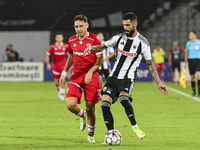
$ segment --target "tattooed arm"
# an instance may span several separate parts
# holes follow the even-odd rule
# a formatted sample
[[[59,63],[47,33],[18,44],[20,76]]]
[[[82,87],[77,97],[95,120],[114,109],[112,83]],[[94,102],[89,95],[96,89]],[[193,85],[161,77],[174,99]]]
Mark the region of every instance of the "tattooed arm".
[[[166,86],[164,85],[163,85],[158,76],[158,74],[152,60],[146,60],[146,63],[151,74],[154,80],[158,86],[158,87],[162,94],[168,95],[168,91],[169,92]]]
[[[107,48],[108,47],[104,44],[100,44],[102,45],[96,45],[89,47],[88,47],[84,50],[84,54],[88,53],[90,51],[100,51]]]
[[[162,82],[160,80],[160,78],[159,80],[158,74],[154,65],[153,61],[151,60],[146,60],[146,63],[150,73],[151,73],[152,76],[157,85]]]

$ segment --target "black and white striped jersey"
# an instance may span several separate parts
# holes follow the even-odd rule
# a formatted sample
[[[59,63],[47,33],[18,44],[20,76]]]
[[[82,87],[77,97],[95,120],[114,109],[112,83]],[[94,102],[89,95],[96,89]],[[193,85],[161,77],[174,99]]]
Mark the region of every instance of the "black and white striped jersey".
[[[150,60],[151,58],[150,46],[148,42],[145,37],[143,37],[138,31],[138,34],[134,37],[133,38],[127,37],[125,33],[122,33],[114,36],[109,40],[105,42],[105,44],[107,47],[111,47],[115,46],[117,47],[115,51],[116,57],[115,65],[114,66],[109,76],[112,77],[116,77],[114,78],[121,79],[128,78],[134,80],[136,79],[137,72],[138,68],[143,56],[144,56],[145,60]]]

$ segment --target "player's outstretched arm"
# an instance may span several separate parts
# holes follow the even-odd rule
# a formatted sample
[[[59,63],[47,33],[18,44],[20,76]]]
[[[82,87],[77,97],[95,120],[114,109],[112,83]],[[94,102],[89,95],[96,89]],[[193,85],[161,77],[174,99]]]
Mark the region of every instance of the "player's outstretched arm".
[[[88,47],[84,50],[84,54],[88,53],[90,51],[100,51],[107,48],[108,47],[104,44],[100,45],[96,45],[89,47]]]
[[[65,85],[65,79],[67,76],[67,72],[71,67],[73,63],[73,55],[68,55],[68,58],[65,66],[60,78],[60,83],[61,85]]]
[[[169,92],[166,86],[164,85],[163,85],[158,76],[158,74],[154,65],[153,61],[151,60],[146,60],[146,63],[149,70],[154,80],[158,86],[158,87],[162,94],[168,95]]]

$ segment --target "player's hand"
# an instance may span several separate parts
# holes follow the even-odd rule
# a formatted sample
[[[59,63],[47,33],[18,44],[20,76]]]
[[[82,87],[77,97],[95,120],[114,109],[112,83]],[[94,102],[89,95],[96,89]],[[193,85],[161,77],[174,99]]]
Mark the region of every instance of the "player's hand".
[[[166,86],[161,83],[160,84],[159,82],[158,87],[162,94],[168,95],[169,92]]]
[[[91,51],[91,46],[87,47],[84,51],[84,55],[85,55],[89,52]]]
[[[60,83],[61,85],[65,85],[65,80],[66,76],[65,75],[61,75],[60,79]]]
[[[187,63],[185,61],[184,68],[185,70],[187,67]]]
[[[85,78],[85,82],[86,84],[90,82],[91,82],[92,77],[93,73],[89,71],[86,75]]]
[[[169,62],[169,66],[172,66],[172,64],[173,63]]]
[[[51,65],[49,64],[47,64],[47,70],[50,70],[51,69]]]

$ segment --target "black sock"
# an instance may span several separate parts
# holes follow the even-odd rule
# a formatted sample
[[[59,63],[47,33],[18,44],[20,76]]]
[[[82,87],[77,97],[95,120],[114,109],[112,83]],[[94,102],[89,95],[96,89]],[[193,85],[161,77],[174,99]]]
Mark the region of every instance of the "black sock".
[[[129,101],[130,100],[120,100],[122,105],[124,108],[128,118],[129,118],[130,121],[132,125],[136,125],[136,120],[135,120],[133,108]]]
[[[200,80],[198,80],[198,92],[200,95]]]
[[[195,81],[191,81],[191,85],[192,87],[193,93],[196,93],[196,87],[195,89],[196,84],[195,86]]]
[[[114,122],[112,114],[110,110],[111,104],[107,101],[102,101],[102,106],[101,104],[104,120],[104,122],[107,127],[108,130],[114,129]]]

